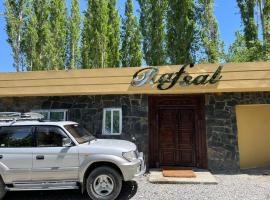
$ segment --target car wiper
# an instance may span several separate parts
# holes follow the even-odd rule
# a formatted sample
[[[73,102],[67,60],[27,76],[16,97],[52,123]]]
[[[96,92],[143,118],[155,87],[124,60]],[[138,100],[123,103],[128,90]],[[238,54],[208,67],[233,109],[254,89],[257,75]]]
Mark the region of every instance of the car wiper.
[[[89,145],[91,141],[96,140],[98,139],[93,136],[90,136],[89,141],[88,139],[88,143]]]

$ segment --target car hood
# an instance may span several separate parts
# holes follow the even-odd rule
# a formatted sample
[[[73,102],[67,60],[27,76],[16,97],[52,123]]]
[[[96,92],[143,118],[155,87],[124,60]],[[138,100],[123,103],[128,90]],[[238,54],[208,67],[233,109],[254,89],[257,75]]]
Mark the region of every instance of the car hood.
[[[90,148],[96,152],[97,151],[98,151],[106,153],[111,153],[116,151],[118,152],[122,152],[135,151],[137,148],[135,144],[131,142],[125,140],[107,139],[95,139],[97,140],[93,140],[89,143],[85,143],[90,146],[88,147]]]

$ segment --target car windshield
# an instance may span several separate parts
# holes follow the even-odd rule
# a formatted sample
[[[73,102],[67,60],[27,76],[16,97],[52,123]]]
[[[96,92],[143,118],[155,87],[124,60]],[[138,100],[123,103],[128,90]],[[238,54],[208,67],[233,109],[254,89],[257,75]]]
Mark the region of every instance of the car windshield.
[[[77,124],[73,124],[69,125],[66,125],[64,126],[67,131],[76,139],[76,141],[80,144],[87,142],[88,142],[95,139],[95,137],[84,128],[81,125]]]

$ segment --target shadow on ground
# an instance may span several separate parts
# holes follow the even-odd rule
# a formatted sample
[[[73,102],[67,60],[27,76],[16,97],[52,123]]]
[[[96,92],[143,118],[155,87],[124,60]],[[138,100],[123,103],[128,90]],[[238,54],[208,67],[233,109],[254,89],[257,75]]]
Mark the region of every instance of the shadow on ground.
[[[89,200],[88,196],[84,193],[83,196],[79,190],[63,190],[61,191],[41,191],[13,192],[8,192],[4,200],[19,200],[17,199],[24,200]],[[136,194],[138,186],[136,181],[130,181],[126,182],[123,182],[123,186],[120,194],[118,200],[125,200],[130,199]]]

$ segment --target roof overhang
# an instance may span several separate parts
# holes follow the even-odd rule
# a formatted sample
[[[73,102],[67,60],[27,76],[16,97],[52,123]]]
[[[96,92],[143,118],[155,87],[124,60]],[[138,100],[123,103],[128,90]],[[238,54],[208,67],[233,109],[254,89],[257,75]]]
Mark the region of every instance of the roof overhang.
[[[209,75],[209,77],[215,73],[220,64],[200,64],[193,67],[186,67],[185,72],[174,86],[169,89],[161,90],[157,88],[157,82],[152,86],[148,80],[144,85],[138,87],[131,84],[134,74],[142,67],[124,68],[83,69],[77,70],[49,71],[24,72],[0,73],[0,96],[52,96],[75,95],[119,94],[176,94],[199,93],[243,92],[270,91],[270,62],[248,62],[244,63],[234,63],[222,64],[223,68],[220,75],[222,76],[220,80],[213,84],[203,84],[195,85],[193,84],[186,86],[179,84],[180,79],[187,76],[197,77],[201,75]],[[164,74],[180,72],[181,65],[164,66],[157,67],[158,71],[154,81],[156,81]],[[175,76],[174,74],[171,78]]]

